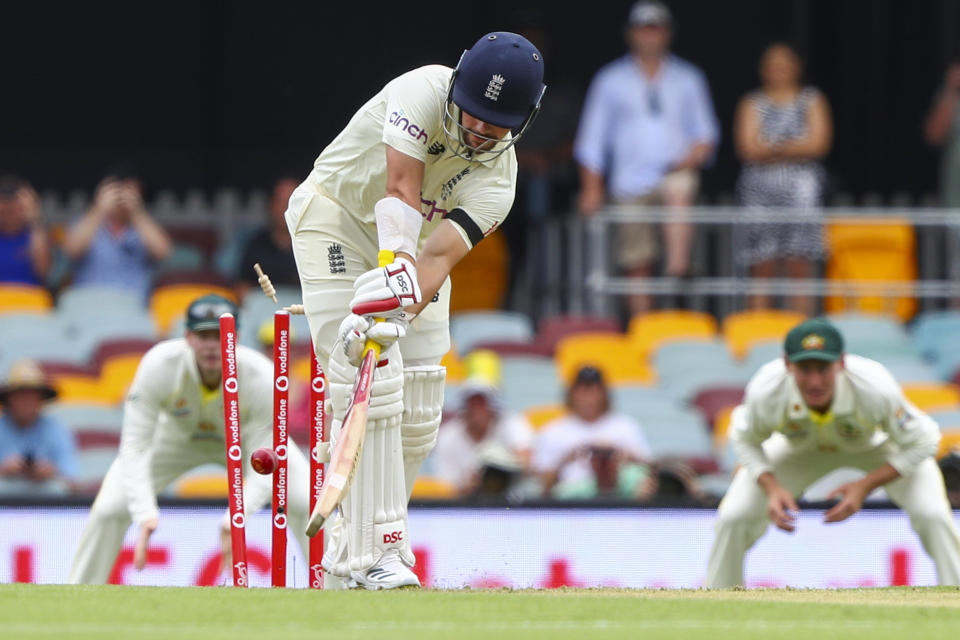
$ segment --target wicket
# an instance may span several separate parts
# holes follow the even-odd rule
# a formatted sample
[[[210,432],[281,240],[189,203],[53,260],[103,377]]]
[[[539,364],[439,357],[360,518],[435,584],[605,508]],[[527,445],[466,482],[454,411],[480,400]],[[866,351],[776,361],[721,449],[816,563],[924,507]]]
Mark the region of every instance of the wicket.
[[[274,370],[273,391],[273,448],[279,462],[273,473],[271,563],[271,583],[273,587],[286,587],[288,502],[288,428],[290,375],[290,313],[285,310],[275,311],[273,357]],[[230,493],[229,499],[234,586],[248,587],[246,557],[245,521],[243,502],[243,460],[240,437],[235,318],[230,313],[220,317],[221,353],[227,463]],[[325,376],[311,343],[310,425],[309,510],[313,509],[325,481],[325,469],[316,447],[328,439],[324,414]],[[309,540],[308,574],[309,588],[323,589],[322,559],[324,546],[322,534]]]

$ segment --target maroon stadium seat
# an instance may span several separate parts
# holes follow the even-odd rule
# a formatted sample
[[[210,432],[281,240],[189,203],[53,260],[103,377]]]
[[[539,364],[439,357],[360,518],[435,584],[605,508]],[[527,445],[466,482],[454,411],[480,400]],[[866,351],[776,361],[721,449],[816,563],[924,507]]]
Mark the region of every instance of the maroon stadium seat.
[[[112,357],[120,355],[137,354],[143,354],[153,346],[158,341],[146,339],[121,339],[101,342],[96,349],[92,358],[93,363],[98,371],[106,360]]]
[[[473,345],[472,350],[480,350],[484,349],[492,351],[501,356],[507,356],[526,355],[548,357],[552,356],[552,349],[546,345],[538,342],[496,341],[491,341],[487,342],[481,342]]]
[[[728,407],[739,404],[743,400],[744,390],[743,386],[732,386],[728,387],[712,387],[701,390],[693,399],[692,404],[700,409],[712,429],[717,415],[722,410]]]
[[[621,333],[621,327],[615,319],[601,316],[570,316],[562,315],[547,318],[541,321],[537,335],[537,342],[549,349],[549,353],[553,353],[557,344],[563,337],[577,333],[597,333],[610,332]]]

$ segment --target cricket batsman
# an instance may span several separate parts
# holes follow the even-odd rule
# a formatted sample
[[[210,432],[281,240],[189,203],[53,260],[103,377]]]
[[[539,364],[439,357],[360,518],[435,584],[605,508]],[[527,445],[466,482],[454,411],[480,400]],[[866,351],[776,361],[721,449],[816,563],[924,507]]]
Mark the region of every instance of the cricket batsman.
[[[304,305],[319,360],[328,374],[333,419],[331,433],[334,439],[344,419],[366,338],[383,345],[372,387],[364,448],[339,513],[329,524],[324,568],[353,586],[374,590],[418,585],[407,527],[407,502],[420,465],[434,445],[441,416],[445,370],[438,364],[450,346],[448,326],[451,268],[507,217],[515,194],[517,163],[513,146],[537,115],[544,92],[542,55],[528,40],[514,33],[498,32],[485,35],[463,54],[456,68],[438,65],[423,66],[396,77],[359,109],[339,135],[320,153],[309,176],[292,195],[286,215],[302,287]],[[396,258],[384,268],[377,265],[380,250],[391,251]]]
[[[938,425],[909,402],[888,370],[876,361],[844,353],[844,340],[836,328],[824,319],[812,319],[793,328],[785,339],[785,357],[764,365],[748,383],[744,403],[734,410],[729,435],[741,465],[718,509],[715,538],[707,570],[706,588],[744,586],[743,567],[745,553],[766,531],[768,520],[785,532],[795,531],[796,497],[821,477],[840,467],[854,467],[866,472],[864,478],[838,486],[830,497],[840,501],[824,513],[824,522],[840,522],[855,514],[871,491],[883,485],[889,497],[909,515],[911,524],[935,564],[940,585],[960,585],[960,540],[947,499],[942,475],[934,459],[940,436]]]
[[[156,495],[184,473],[203,464],[225,464],[225,449],[219,318],[223,313],[237,314],[237,307],[226,298],[210,294],[193,301],[188,308],[185,337],[159,342],[143,356],[125,401],[119,455],[109,469],[91,509],[89,521],[81,537],[69,577],[69,583],[106,584],[131,520],[140,528],[135,548],[134,565],[138,571],[144,567],[149,538],[160,524]],[[271,478],[253,473],[248,454],[260,447],[272,448],[273,390],[273,366],[269,359],[251,348],[237,345],[240,421],[244,466],[244,505],[247,518],[270,501],[272,492]],[[291,441],[288,455],[289,475],[290,523],[307,558],[307,540],[303,532],[306,523],[309,485],[308,464],[299,449]],[[226,515],[220,536],[229,542]]]

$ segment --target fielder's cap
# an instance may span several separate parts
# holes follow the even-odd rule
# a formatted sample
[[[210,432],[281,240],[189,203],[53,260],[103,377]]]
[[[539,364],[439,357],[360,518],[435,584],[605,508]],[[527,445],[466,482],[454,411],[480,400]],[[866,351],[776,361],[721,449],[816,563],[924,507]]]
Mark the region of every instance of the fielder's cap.
[[[223,296],[216,294],[207,294],[193,301],[189,306],[187,311],[186,328],[191,331],[195,332],[207,330],[219,330],[219,317],[225,313],[233,314],[239,325],[238,310],[237,305]]]
[[[605,382],[602,372],[596,367],[592,365],[582,366],[578,371],[571,386],[598,384],[603,385]]]
[[[492,125],[515,129],[524,123],[537,105],[544,88],[543,81],[544,69],[542,56],[535,46],[524,37],[511,32],[493,32],[484,36],[463,54],[458,67],[452,93],[453,102],[470,115]]]
[[[844,352],[844,342],[843,338],[835,326],[825,319],[821,318],[815,318],[804,322],[791,329],[785,340],[785,351],[789,362],[796,362],[804,360],[838,361]]]
[[[654,26],[669,27],[672,23],[672,17],[670,12],[666,5],[656,0],[640,0],[633,5],[629,13],[628,22],[630,26]]]
[[[8,395],[16,391],[27,390],[34,390],[39,392],[46,401],[57,397],[57,392],[48,382],[41,368],[35,361],[28,359],[23,359],[14,363],[9,370],[7,378],[0,386],[0,403],[6,402]]]

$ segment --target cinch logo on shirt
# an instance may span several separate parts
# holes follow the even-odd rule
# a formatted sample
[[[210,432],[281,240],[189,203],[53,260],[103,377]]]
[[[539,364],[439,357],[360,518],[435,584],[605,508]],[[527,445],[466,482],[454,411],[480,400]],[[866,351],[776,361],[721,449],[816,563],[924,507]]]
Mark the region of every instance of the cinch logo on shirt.
[[[419,126],[410,122],[401,112],[392,112],[388,119],[389,123],[397,127],[425,145],[428,139],[427,133]]]

